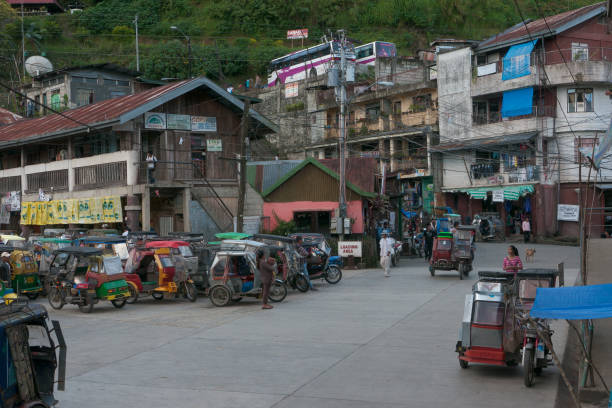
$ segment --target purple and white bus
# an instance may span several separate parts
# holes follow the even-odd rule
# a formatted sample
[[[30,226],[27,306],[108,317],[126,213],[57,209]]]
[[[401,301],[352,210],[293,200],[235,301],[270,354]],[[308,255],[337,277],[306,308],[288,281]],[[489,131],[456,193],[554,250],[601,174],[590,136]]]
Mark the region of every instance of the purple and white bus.
[[[339,42],[335,41],[331,41],[326,43],[321,44],[280,57],[271,61],[268,70],[268,87],[300,80],[308,78],[316,78],[316,76],[326,74],[331,67],[333,62],[341,59],[341,46]],[[345,47],[345,58],[350,62],[355,62],[355,55],[354,50],[351,45],[350,47]]]
[[[377,41],[355,47],[356,61],[358,64],[367,65],[375,65],[375,60],[380,57],[388,58],[389,57],[396,57],[397,55],[396,47],[394,43],[378,41]]]

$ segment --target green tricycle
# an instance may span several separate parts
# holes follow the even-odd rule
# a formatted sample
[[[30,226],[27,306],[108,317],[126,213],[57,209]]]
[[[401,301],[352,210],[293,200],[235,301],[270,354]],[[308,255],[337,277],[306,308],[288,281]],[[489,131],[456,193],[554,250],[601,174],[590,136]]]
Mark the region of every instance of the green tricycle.
[[[10,253],[9,262],[11,273],[10,285],[16,294],[26,296],[30,299],[35,299],[42,293],[43,287],[38,272],[38,267],[35,261],[34,255],[31,251],[20,248],[16,248],[11,246],[0,245],[0,253]]]

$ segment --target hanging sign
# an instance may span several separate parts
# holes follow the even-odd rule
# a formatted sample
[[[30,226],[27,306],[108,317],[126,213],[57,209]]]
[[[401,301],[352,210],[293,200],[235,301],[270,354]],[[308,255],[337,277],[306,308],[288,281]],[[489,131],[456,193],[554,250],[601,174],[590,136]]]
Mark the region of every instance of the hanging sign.
[[[209,139],[205,142],[207,142],[207,151],[210,152],[222,152],[222,139]]]
[[[212,117],[192,116],[191,119],[191,132],[217,132],[217,124],[216,117]]]
[[[558,204],[557,219],[561,221],[570,221],[579,222],[579,205],[572,205]]]
[[[145,112],[145,129],[158,129],[162,130],[166,129],[166,114],[162,113],[152,112]]]
[[[188,131],[191,130],[191,116],[189,115],[171,114],[167,114],[167,129],[186,130]]]
[[[504,202],[504,191],[502,190],[494,190],[496,191],[492,191],[492,202]]]

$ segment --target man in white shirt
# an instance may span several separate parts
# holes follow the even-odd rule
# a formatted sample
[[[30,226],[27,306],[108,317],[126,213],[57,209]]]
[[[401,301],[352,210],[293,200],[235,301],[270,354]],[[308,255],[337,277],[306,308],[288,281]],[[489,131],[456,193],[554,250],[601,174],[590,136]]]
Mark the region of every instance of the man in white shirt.
[[[384,276],[389,278],[390,274],[389,272],[391,261],[391,255],[393,252],[393,239],[389,237],[388,231],[384,230],[381,235],[380,246],[380,262],[381,266],[384,270]]]

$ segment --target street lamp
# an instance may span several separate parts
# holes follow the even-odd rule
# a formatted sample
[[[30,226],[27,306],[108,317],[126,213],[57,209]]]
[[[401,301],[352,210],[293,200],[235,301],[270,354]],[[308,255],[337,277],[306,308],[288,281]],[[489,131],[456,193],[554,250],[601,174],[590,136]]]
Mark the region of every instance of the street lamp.
[[[187,41],[188,47],[188,64],[189,62],[188,74],[189,78],[192,78],[192,70],[191,49],[191,38],[176,26],[171,26],[170,29],[176,31],[177,31],[184,36],[184,37]]]

